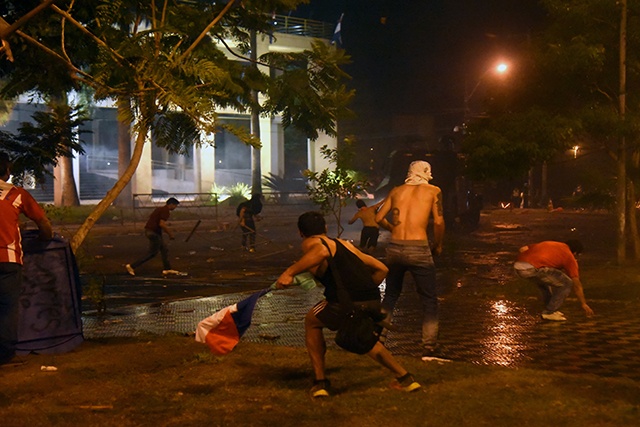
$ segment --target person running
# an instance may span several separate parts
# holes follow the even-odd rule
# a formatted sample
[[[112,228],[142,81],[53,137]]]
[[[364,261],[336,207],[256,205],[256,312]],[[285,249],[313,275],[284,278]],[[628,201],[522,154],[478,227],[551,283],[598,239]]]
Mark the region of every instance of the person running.
[[[39,238],[46,241],[51,240],[53,236],[52,227],[44,211],[28,191],[20,187],[16,187],[8,182],[11,174],[11,161],[6,153],[0,151],[0,365],[12,363],[16,350],[16,344],[18,340],[19,304],[22,282],[23,255],[21,242],[20,223],[20,213],[24,215],[35,222],[40,232]]]
[[[389,322],[393,317],[393,311],[402,291],[405,272],[410,272],[414,279],[417,292],[421,300],[423,313],[422,326],[422,360],[426,361],[443,358],[437,343],[439,323],[438,314],[438,302],[436,284],[436,272],[433,256],[441,254],[445,228],[441,188],[428,183],[432,178],[430,163],[423,161],[415,161],[410,164],[404,184],[392,189],[376,215],[376,221],[383,227],[391,231],[391,238],[386,250],[386,263],[389,270],[386,281],[385,295],[382,303],[383,309],[387,311]],[[431,243],[426,235],[431,216],[433,220],[433,240]],[[386,218],[387,214],[391,214],[391,223]]]
[[[168,247],[163,237],[163,232],[167,234],[172,241],[174,239],[174,235],[167,222],[170,216],[170,213],[178,207],[179,202],[176,198],[172,197],[166,201],[165,205],[157,208],[151,213],[145,226],[145,235],[149,242],[149,247],[147,255],[140,259],[130,264],[125,265],[126,270],[131,276],[135,276],[135,269],[141,265],[154,258],[159,252],[161,255],[163,266],[162,274],[165,276],[170,275],[185,275],[177,270],[172,269],[168,254]]]
[[[348,241],[326,237],[327,227],[323,215],[318,212],[311,211],[303,214],[298,218],[298,228],[302,239],[302,249],[304,253],[302,258],[285,270],[276,281],[276,288],[282,289],[294,284],[294,276],[309,270],[325,288],[324,293],[325,299],[317,303],[305,316],[305,342],[315,376],[314,383],[310,393],[315,398],[330,396],[330,383],[326,376],[325,367],[326,344],[323,329],[337,330],[343,322],[348,313],[338,301],[338,285],[334,276],[347,279],[342,282],[354,304],[379,304],[380,298],[378,286],[384,278],[387,272],[385,265],[376,259],[360,251]],[[394,374],[395,380],[390,384],[394,388],[410,393],[421,388],[410,373],[398,363],[393,356],[380,342],[376,342],[373,348],[366,354]],[[331,271],[329,261],[332,256],[338,271]]]
[[[587,316],[592,316],[594,313],[587,303],[585,298],[582,284],[580,279],[577,258],[584,248],[580,240],[570,240],[566,242],[546,241],[521,247],[517,259],[514,265],[514,270],[519,277],[527,279],[536,284],[540,290],[545,307],[541,314],[542,319],[552,321],[565,321],[566,317],[559,310],[565,299],[573,289],[583,310]]]
[[[382,201],[368,208],[363,200],[360,199],[355,202],[358,210],[348,223],[350,225],[354,223],[359,219],[363,222],[363,226],[360,239],[360,249],[366,253],[373,254],[376,248],[379,235],[379,226],[375,219],[376,212],[382,203]]]

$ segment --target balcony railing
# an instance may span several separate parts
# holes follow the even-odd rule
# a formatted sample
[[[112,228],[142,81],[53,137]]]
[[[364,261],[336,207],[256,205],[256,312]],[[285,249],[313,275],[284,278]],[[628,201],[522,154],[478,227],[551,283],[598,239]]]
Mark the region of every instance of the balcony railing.
[[[335,24],[312,20],[282,15],[273,15],[272,22],[275,28],[275,32],[279,33],[290,34],[323,39],[331,40],[334,30]]]

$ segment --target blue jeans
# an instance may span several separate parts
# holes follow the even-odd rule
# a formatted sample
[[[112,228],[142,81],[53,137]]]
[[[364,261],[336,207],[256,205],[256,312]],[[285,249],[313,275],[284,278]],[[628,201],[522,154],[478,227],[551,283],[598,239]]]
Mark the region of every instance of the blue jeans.
[[[541,291],[543,300],[545,307],[544,314],[550,314],[559,310],[567,296],[569,295],[573,287],[573,280],[562,271],[558,269],[547,267],[536,268],[531,264],[524,262],[515,262],[514,269],[518,276],[529,280],[536,284]]]
[[[388,320],[391,320],[394,308],[402,291],[404,276],[406,272],[410,272],[415,282],[417,292],[420,298],[423,310],[422,331],[422,345],[426,348],[434,348],[436,344],[438,335],[438,302],[436,284],[436,272],[432,254],[427,242],[406,242],[410,244],[389,243],[386,250],[386,263],[389,270],[386,280],[386,286],[384,298],[382,304],[383,309],[388,312],[389,316]]]
[[[0,263],[0,364],[10,361],[15,354],[15,347],[18,339],[19,301],[22,279],[22,265],[15,263]]]
[[[165,270],[170,270],[171,268],[170,262],[168,256],[168,248],[163,238],[162,234],[159,234],[145,228],[145,235],[149,241],[149,247],[147,255],[143,258],[131,264],[131,267],[134,269],[153,258],[160,252],[162,258],[163,268]]]

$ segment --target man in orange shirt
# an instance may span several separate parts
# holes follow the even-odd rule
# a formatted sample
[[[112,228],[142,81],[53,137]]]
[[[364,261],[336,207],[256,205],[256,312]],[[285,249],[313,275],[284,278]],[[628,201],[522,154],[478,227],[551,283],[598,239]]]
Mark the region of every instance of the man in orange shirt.
[[[565,299],[573,289],[586,315],[590,316],[594,314],[593,310],[589,307],[584,296],[583,287],[579,277],[577,257],[583,250],[583,244],[577,240],[570,240],[565,243],[553,241],[545,241],[520,248],[519,254],[514,266],[517,275],[533,282],[540,288],[545,306],[541,316],[544,320],[557,321],[565,321],[566,319],[563,313],[559,311]]]
[[[23,257],[20,229],[20,214],[23,214],[35,222],[40,230],[40,239],[49,241],[52,237],[52,227],[42,208],[26,190],[9,183],[11,163],[7,154],[0,151],[0,365],[11,362],[15,354],[15,347],[18,337],[17,330],[18,326],[19,300],[21,290]]]

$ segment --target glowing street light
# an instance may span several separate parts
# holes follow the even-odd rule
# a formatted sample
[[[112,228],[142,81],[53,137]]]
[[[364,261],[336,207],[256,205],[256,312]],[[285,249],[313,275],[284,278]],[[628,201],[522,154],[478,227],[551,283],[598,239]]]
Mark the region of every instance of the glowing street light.
[[[489,73],[493,73],[498,76],[505,75],[509,70],[509,66],[507,62],[501,61],[494,66],[487,69],[481,76],[471,91],[465,96],[464,103],[464,108],[465,120],[468,115],[469,111],[469,102],[472,97],[475,93],[481,83]]]

